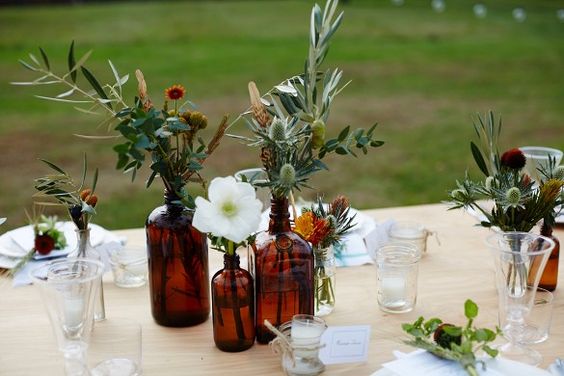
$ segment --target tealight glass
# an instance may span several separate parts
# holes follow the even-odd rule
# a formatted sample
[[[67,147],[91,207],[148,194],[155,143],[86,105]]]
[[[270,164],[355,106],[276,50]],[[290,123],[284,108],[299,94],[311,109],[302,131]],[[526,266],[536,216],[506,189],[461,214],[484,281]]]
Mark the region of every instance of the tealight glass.
[[[147,254],[145,249],[125,248],[112,252],[110,258],[110,262],[116,286],[124,288],[133,288],[145,285],[147,281],[148,267]]]
[[[290,326],[290,341],[292,349],[292,353],[284,353],[282,360],[284,370],[287,375],[294,376],[318,375],[324,371],[325,367],[319,358],[319,353],[321,337],[327,327],[324,320],[316,316],[303,314],[294,315],[292,321],[284,324],[280,328],[281,332],[286,332]]]
[[[389,240],[392,242],[402,242],[411,243],[422,253],[426,252],[427,239],[431,232],[426,229],[422,224],[412,221],[400,221],[393,223],[389,230]]]
[[[412,311],[416,303],[417,293],[418,267],[421,253],[413,244],[407,243],[390,243],[381,247],[377,250],[375,263],[376,267],[378,283],[377,296],[379,306],[382,311],[390,313],[402,313]]]

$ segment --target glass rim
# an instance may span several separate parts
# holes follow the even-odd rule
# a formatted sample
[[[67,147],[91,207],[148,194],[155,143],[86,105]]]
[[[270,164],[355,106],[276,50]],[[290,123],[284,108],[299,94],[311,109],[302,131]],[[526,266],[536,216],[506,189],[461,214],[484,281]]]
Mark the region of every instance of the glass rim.
[[[526,158],[528,153],[531,159],[547,159],[550,157],[560,156],[561,159],[563,152],[559,149],[541,146],[523,146],[518,148],[525,154]]]
[[[551,239],[547,237],[541,235],[533,234],[528,232],[514,231],[510,231],[508,232],[495,233],[488,236],[485,241],[489,249],[501,253],[515,255],[527,255],[531,256],[542,255],[546,254],[552,251],[556,243]],[[544,244],[550,245],[540,250],[527,250],[526,252],[506,250],[500,248],[499,243],[500,238],[505,238],[510,235],[521,235],[525,237],[533,238],[538,239],[542,239]]]
[[[410,256],[411,256],[409,260],[404,261],[400,262],[389,262],[392,260],[387,260],[390,265],[406,266],[415,264],[419,262],[421,258],[421,252],[413,243],[405,242],[397,241],[399,242],[390,242],[378,248],[375,253],[375,258],[377,263],[381,263],[384,262],[385,255],[383,254],[386,250],[395,249],[403,251],[407,251]]]
[[[399,239],[414,240],[426,238],[428,236],[429,232],[423,224],[419,222],[408,220],[404,221],[397,221],[390,226],[388,233],[389,236]],[[412,229],[418,233],[417,235],[407,235],[399,234],[395,231],[400,231],[405,229]]]
[[[35,274],[40,270],[44,269],[47,271],[52,267],[56,265],[63,264],[71,264],[80,263],[94,265],[98,267],[97,272],[80,280],[80,283],[85,283],[89,282],[98,278],[103,274],[104,270],[104,264],[97,260],[85,258],[79,258],[81,259],[74,258],[70,259],[68,258],[63,259],[53,260],[48,262],[33,269],[29,272],[29,276],[32,280],[34,284],[53,284],[64,285],[76,283],[76,280],[48,280],[46,276],[42,276],[40,277]]]
[[[321,318],[320,317],[308,314],[297,314],[292,317],[291,324],[295,321],[308,326],[317,326],[321,325],[326,327],[327,325],[325,321]]]
[[[268,182],[268,177],[267,173],[264,169],[259,167],[254,167],[256,168],[250,168],[244,169],[237,171],[233,174],[233,177],[238,181],[242,181],[239,176],[247,176],[253,174],[255,175],[250,177],[255,177],[255,179],[254,179],[250,181],[262,183],[263,182]],[[262,179],[256,178],[258,177],[262,175],[260,174],[264,174],[264,178]]]

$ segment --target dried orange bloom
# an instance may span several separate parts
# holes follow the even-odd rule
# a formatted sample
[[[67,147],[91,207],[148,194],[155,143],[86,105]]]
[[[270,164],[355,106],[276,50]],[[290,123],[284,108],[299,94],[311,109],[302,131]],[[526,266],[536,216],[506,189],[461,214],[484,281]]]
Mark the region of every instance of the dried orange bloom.
[[[85,189],[80,192],[80,196],[81,200],[85,202],[89,205],[93,207],[95,207],[98,201],[98,197],[97,196],[92,194],[92,190],[88,188],[86,189]]]
[[[172,100],[177,100],[181,99],[185,95],[186,91],[184,87],[180,85],[173,85],[165,90],[165,95],[167,99]]]
[[[331,230],[331,226],[330,222],[326,219],[320,218],[315,218],[314,223],[314,228],[313,232],[308,240],[313,246],[316,246],[323,242],[326,237]]]
[[[309,241],[309,237],[313,234],[314,228],[314,217],[313,213],[308,211],[304,213],[295,220],[294,232],[298,234],[307,241]]]

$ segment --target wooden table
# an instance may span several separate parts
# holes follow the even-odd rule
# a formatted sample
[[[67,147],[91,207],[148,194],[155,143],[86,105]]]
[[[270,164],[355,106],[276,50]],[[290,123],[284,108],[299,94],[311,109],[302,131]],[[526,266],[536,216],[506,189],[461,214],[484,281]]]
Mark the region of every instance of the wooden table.
[[[392,350],[397,349],[409,351],[411,349],[401,344],[401,323],[413,321],[419,316],[438,316],[452,323],[464,323],[463,304],[468,297],[477,302],[481,310],[476,325],[494,327],[497,323],[497,301],[493,278],[493,259],[483,243],[489,230],[473,226],[476,220],[461,211],[447,211],[443,204],[371,210],[365,212],[380,221],[390,218],[401,220],[415,220],[438,232],[441,245],[430,237],[427,252],[420,264],[418,301],[414,312],[399,315],[387,314],[379,310],[376,301],[376,279],[374,267],[370,265],[338,269],[336,309],[326,320],[329,325],[371,324],[372,330],[367,363],[327,366],[326,375],[369,375],[380,368],[382,363],[393,359]],[[120,317],[139,322],[143,329],[143,375],[281,375],[280,361],[266,345],[256,345],[243,353],[224,353],[214,347],[211,319],[199,326],[179,329],[160,327],[153,322],[150,312],[148,288],[122,289],[113,286],[111,274],[103,276],[108,320]],[[45,312],[37,291],[32,286],[13,289],[5,279],[0,287],[0,375],[63,375],[61,354],[56,350],[55,341]],[[550,337],[545,343],[534,346],[544,355],[544,368],[557,357],[564,355],[564,297],[557,291],[554,303],[554,314]],[[143,229],[115,231],[128,237],[128,244],[143,246],[145,241]],[[220,268],[222,258],[218,252],[210,251],[210,270]],[[561,227],[554,232],[559,239],[564,240],[564,231]],[[560,273],[559,290],[564,288],[564,273]]]

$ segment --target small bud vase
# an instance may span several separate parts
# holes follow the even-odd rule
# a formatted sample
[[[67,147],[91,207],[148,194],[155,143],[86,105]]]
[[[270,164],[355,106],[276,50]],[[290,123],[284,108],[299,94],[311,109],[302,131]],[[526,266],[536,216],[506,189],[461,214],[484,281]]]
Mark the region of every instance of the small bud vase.
[[[325,248],[313,248],[315,262],[314,271],[314,294],[315,316],[321,317],[328,315],[334,310],[335,304],[336,272],[336,261],[333,246]]]

